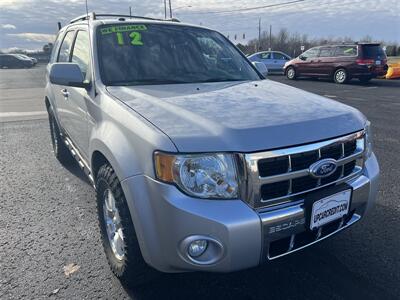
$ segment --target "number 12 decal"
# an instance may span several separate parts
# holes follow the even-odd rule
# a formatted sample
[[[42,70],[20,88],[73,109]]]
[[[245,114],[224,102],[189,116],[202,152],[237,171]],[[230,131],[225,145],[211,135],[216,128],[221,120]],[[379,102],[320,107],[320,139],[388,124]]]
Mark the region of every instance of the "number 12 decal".
[[[142,37],[140,32],[132,32],[128,35],[131,39],[130,45],[139,46],[143,45],[143,43],[141,39]],[[117,35],[117,39],[118,45],[122,46],[125,45],[123,36],[122,32],[117,32],[116,35]]]

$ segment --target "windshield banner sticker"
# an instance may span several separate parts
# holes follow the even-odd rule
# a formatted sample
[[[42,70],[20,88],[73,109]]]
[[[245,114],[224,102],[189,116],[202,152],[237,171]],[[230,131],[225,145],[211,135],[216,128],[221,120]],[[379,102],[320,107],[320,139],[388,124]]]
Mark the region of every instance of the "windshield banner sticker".
[[[112,26],[104,28],[101,29],[101,34],[105,35],[106,34],[116,33],[120,32],[137,31],[143,31],[147,30],[147,27],[144,25],[122,25],[118,26]]]

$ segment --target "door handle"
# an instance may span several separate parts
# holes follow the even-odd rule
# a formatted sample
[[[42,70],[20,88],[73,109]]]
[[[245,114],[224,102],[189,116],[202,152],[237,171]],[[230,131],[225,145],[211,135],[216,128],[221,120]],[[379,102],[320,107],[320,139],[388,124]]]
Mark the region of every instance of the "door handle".
[[[69,91],[68,93],[67,89],[62,89],[61,92],[62,96],[63,95],[65,100],[68,100],[69,95]]]

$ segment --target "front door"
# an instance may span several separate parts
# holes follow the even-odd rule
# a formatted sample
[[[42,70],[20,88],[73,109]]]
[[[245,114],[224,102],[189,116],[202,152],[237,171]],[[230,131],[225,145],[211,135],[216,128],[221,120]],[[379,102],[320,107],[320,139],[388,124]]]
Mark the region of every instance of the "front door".
[[[68,130],[72,140],[79,149],[81,153],[86,159],[88,156],[88,135],[87,112],[87,103],[90,99],[90,95],[87,89],[75,87],[66,87],[69,99],[67,100],[68,109],[70,113],[68,119]],[[81,70],[83,77],[87,81],[91,81],[90,67],[89,69],[90,61],[90,44],[88,32],[84,30],[78,30],[71,54],[71,62],[78,64]]]
[[[312,48],[304,52],[301,56],[302,60],[300,63],[299,73],[303,75],[314,75],[316,71],[319,49],[317,48]]]
[[[52,84],[52,91],[54,96],[55,102],[55,106],[54,108],[57,112],[58,120],[62,128],[69,133],[69,126],[68,122],[71,114],[68,103],[69,99],[67,88],[66,86]],[[72,46],[76,32],[72,30],[66,33],[64,37],[57,56],[56,62],[62,63],[66,63],[70,62]]]

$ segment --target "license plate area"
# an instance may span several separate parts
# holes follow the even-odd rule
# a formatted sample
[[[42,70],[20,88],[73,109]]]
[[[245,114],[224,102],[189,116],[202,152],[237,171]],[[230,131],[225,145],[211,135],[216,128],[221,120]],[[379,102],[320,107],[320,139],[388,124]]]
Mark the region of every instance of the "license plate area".
[[[350,207],[351,194],[351,190],[349,189],[337,193],[319,200],[315,201],[312,206],[310,218],[310,229],[313,230],[318,228],[338,219],[342,218],[348,214]]]
[[[343,183],[338,185],[325,188],[308,194],[304,199],[305,227],[306,230],[316,232],[320,228],[341,218],[346,218],[351,210],[352,188],[349,184]],[[326,215],[317,216],[318,213],[322,213],[327,209],[334,207],[335,201],[338,201],[337,205],[348,204],[340,208],[340,211],[327,213]]]
[[[376,60],[375,63],[377,65],[381,65],[381,61],[380,60]]]

